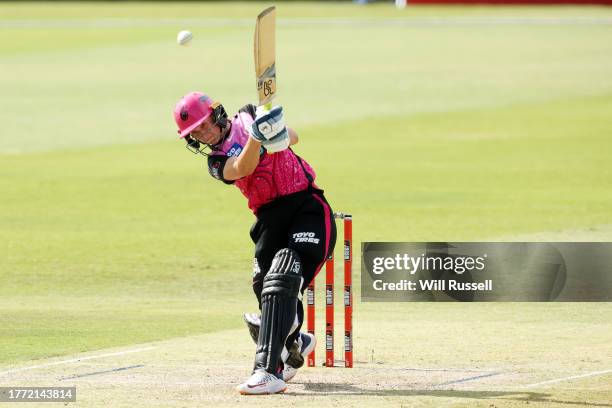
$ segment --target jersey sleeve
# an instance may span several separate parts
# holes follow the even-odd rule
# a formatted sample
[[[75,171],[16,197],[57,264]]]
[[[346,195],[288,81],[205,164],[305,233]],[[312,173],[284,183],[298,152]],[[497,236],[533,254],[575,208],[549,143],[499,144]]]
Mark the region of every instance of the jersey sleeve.
[[[226,184],[232,184],[235,182],[232,180],[228,180],[224,179],[223,174],[224,168],[228,158],[227,156],[219,155],[213,155],[208,157],[208,169],[211,176],[216,179],[221,181]]]

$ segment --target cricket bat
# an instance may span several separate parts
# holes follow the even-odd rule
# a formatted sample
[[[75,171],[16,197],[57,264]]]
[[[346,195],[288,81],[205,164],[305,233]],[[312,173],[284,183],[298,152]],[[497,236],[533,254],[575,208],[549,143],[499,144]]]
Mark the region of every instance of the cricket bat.
[[[259,106],[264,106],[267,111],[271,108],[271,103],[276,95],[275,45],[275,30],[276,8],[273,6],[264,10],[257,16],[254,40],[254,56]]]

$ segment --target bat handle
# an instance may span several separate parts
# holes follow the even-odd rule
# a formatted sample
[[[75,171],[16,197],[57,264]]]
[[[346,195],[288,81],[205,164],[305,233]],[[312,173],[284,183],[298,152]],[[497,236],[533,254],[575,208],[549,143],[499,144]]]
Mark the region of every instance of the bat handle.
[[[270,100],[270,102],[263,104],[257,106],[257,112],[270,112],[270,111],[272,108],[272,103]]]

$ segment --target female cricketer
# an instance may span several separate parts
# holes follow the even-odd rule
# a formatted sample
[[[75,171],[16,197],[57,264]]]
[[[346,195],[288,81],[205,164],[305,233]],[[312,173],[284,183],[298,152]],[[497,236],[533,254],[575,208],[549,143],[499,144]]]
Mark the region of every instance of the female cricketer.
[[[207,156],[209,175],[225,184],[234,184],[247,199],[249,207],[257,217],[249,233],[255,245],[253,287],[262,316],[248,314],[244,316],[252,336],[257,343],[254,366],[251,377],[236,389],[242,394],[272,394],[285,391],[290,380],[304,361],[304,357],[314,349],[316,341],[313,335],[299,332],[304,318],[302,299],[303,292],[314,278],[335,246],[336,232],[332,211],[321,189],[315,183],[315,173],[311,166],[290,148],[299,141],[296,132],[285,125],[282,107],[276,106],[268,111],[253,105],[246,105],[230,119],[222,105],[201,92],[192,92],[181,98],[175,107],[174,116],[180,137],[185,140],[190,150]]]

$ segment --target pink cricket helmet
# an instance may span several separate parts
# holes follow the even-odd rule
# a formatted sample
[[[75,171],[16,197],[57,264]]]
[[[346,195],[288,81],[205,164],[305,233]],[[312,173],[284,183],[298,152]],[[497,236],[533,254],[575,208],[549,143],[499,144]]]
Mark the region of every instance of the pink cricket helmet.
[[[174,110],[174,119],[178,126],[179,138],[183,138],[190,134],[193,130],[206,120],[213,112],[213,107],[214,101],[206,95],[200,92],[191,92],[180,99],[177,103]]]

